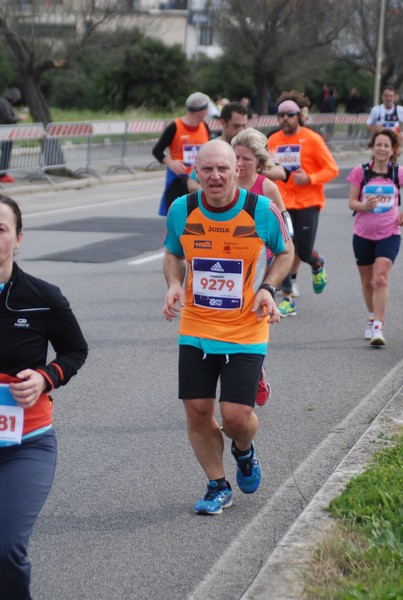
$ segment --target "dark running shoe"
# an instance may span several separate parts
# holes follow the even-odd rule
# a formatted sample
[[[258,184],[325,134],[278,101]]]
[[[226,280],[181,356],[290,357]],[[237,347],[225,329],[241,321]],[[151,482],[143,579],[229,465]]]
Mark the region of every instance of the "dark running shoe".
[[[217,482],[213,480],[208,483],[206,493],[204,497],[196,502],[194,506],[194,509],[197,514],[203,514],[210,515],[221,514],[223,508],[227,508],[231,506],[233,501],[232,498],[232,492],[230,484],[227,481],[227,486],[224,488],[219,488]]]
[[[235,443],[233,440],[231,451],[237,462],[237,482],[241,491],[246,494],[252,494],[258,489],[261,478],[261,469],[259,460],[255,458],[255,451],[253,443],[251,445],[251,449],[249,454],[245,456],[236,456]]]

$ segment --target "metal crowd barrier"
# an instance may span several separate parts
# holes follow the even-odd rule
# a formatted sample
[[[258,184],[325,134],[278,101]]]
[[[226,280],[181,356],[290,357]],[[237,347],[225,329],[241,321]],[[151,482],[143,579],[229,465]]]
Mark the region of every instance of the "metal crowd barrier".
[[[46,129],[46,140],[45,145],[46,151],[43,158],[42,171],[47,172],[57,169],[65,168],[77,175],[86,172],[99,176],[96,165],[103,162],[112,163],[110,169],[122,168],[133,171],[125,162],[126,128],[126,121],[103,121],[68,123],[49,123]]]
[[[52,175],[67,173],[77,175],[84,173],[91,173],[99,177],[102,165],[107,167],[107,171],[122,169],[133,172],[139,162],[149,162],[145,168],[152,168],[154,161],[151,150],[163,130],[171,120],[164,119],[124,120],[49,123],[46,128],[41,124],[0,125],[0,141],[4,152],[12,146],[10,163],[6,169],[0,164],[1,170],[32,178],[45,178],[52,183]],[[342,113],[328,114],[310,114],[307,125],[321,134],[333,150],[358,149],[367,147],[368,137],[365,126],[368,114],[355,115]],[[248,125],[262,131],[266,134],[279,126],[276,115],[261,115],[249,120]],[[213,136],[221,132],[220,119],[209,119],[207,123]]]
[[[162,132],[171,119],[150,119],[146,120],[131,120],[127,122],[126,157],[127,160],[140,159],[146,157],[150,157],[150,161],[146,168],[151,169],[155,166],[159,166],[159,163],[152,156],[152,148]]]
[[[341,113],[331,114],[321,113],[310,115],[307,125],[322,135],[329,147],[333,151],[340,151],[352,149],[364,149],[368,148],[369,134],[366,129],[366,124],[368,117],[367,113],[353,114]]]
[[[69,169],[67,170],[81,169],[85,171],[90,169],[91,160],[90,155],[90,148],[93,132],[91,122],[83,122],[73,123],[63,122],[61,123],[49,123],[46,128],[46,136],[40,168],[40,174],[45,176],[53,172],[57,169]]]
[[[331,149],[338,151],[342,150],[367,148],[369,135],[366,129],[366,125],[368,114],[364,113],[357,114],[337,113],[333,114],[323,113],[311,113],[307,119],[306,126],[321,134]],[[250,126],[260,130],[267,134],[272,130],[278,127],[278,121],[276,115],[270,115],[266,116],[260,116],[250,121]]]
[[[8,173],[12,171],[29,174],[38,170],[41,160],[45,135],[45,128],[40,122],[36,124],[6,125],[0,126],[0,140],[1,144],[0,153],[0,164],[1,174]]]

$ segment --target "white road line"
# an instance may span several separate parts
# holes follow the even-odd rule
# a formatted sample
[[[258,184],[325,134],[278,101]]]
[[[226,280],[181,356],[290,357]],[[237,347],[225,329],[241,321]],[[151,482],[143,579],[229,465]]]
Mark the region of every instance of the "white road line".
[[[106,206],[122,203],[159,198],[161,194],[152,194],[152,195],[136,197],[131,197],[122,199],[114,200],[98,203],[74,206],[66,208],[54,209],[49,210],[35,213],[23,213],[23,218],[25,219],[29,217],[45,216],[51,214],[59,214],[69,212],[78,211],[102,207],[108,207]]]
[[[164,252],[160,252],[157,254],[149,255],[149,256],[131,261],[130,261],[126,264],[133,265],[138,265],[143,264],[157,260],[164,257]]]

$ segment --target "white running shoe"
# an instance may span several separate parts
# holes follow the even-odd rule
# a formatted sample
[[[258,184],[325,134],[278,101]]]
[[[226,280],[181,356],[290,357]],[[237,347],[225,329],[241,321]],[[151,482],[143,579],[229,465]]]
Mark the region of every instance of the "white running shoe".
[[[364,339],[368,340],[372,340],[373,325],[373,321],[372,320],[368,320],[367,325],[365,330]]]
[[[373,329],[370,345],[375,346],[385,346],[386,342],[382,328],[374,325]]]
[[[292,291],[291,293],[292,297],[299,297],[300,295],[299,289],[295,281],[293,279],[292,284]]]

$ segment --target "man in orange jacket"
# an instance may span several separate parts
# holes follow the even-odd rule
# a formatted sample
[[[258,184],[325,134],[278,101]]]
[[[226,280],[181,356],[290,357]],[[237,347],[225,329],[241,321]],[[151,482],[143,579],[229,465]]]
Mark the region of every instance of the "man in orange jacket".
[[[310,129],[304,127],[300,107],[294,100],[286,99],[279,105],[277,115],[281,129],[268,138],[268,149],[275,154],[275,161],[289,170],[290,176],[286,182],[280,181],[276,182],[292,221],[294,232],[294,240],[296,255],[311,266],[313,290],[318,294],[324,290],[327,281],[324,260],[314,249],[314,245],[319,219],[319,214],[325,203],[324,185],[337,176],[339,171],[335,161],[321,136]],[[278,307],[281,317],[296,315],[296,308],[291,296],[292,290],[291,273],[282,283],[283,298]]]

